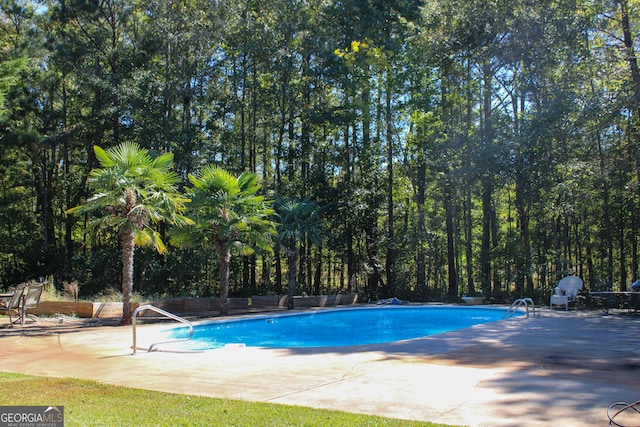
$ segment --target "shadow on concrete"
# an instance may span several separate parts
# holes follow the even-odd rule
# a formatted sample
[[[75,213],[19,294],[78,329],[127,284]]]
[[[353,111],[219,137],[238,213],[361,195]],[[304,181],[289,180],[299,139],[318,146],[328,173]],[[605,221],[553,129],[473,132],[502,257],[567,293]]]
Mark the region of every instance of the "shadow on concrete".
[[[540,318],[514,319],[490,323],[452,332],[412,340],[352,347],[310,348],[293,348],[285,350],[286,354],[307,355],[326,353],[346,354],[361,351],[377,352],[388,359],[405,359],[450,365],[478,367],[500,367],[511,366],[521,369],[542,369],[559,378],[571,379],[578,376],[596,381],[616,381],[622,384],[635,381],[640,371],[640,342],[638,338],[640,331],[640,317],[622,313],[606,315],[599,312],[576,312],[562,313],[546,312]]]
[[[117,318],[87,319],[73,318],[66,317],[56,318],[42,318],[37,321],[29,321],[23,325],[15,325],[11,326],[8,322],[0,324],[0,336],[4,337],[37,336],[45,336],[49,335],[81,332],[85,332],[93,328],[118,327],[121,319]]]

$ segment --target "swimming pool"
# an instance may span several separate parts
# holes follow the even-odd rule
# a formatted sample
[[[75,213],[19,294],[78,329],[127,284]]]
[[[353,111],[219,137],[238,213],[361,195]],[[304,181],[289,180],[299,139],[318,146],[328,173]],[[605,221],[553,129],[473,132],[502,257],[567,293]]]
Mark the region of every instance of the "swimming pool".
[[[277,348],[292,348],[350,346],[398,341],[428,336],[465,328],[475,325],[501,320],[507,309],[490,307],[426,306],[386,306],[382,307],[344,308],[291,314],[283,314],[237,319],[212,321],[195,325],[193,338],[184,344],[185,348],[196,350],[214,349],[232,344],[251,346]],[[179,327],[166,331],[166,336],[170,339],[177,339],[188,335],[187,328]]]

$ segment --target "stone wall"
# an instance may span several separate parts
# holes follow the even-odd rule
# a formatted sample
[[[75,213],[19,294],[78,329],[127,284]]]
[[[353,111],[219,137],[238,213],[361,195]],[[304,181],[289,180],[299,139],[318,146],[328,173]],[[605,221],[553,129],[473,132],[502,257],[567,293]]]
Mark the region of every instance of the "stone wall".
[[[30,314],[41,316],[54,316],[58,314],[83,318],[117,318],[122,317],[122,302],[77,302],[43,301],[34,309],[29,310]],[[176,298],[139,304],[134,304],[134,310],[138,305],[149,304],[175,314],[182,315],[189,314],[193,315],[210,313],[218,314],[220,306],[220,298],[214,297],[207,298]],[[249,298],[229,298],[228,305],[228,310],[271,309],[279,309],[286,308],[287,295],[265,296],[256,296]],[[320,307],[357,304],[357,294],[337,294],[339,295],[294,296],[294,308]],[[141,317],[158,315],[151,310],[144,310],[137,315]]]
[[[53,316],[57,315],[76,316],[82,318],[105,318],[122,317],[122,308],[123,304],[120,302],[76,302],[54,301],[43,301],[35,308],[28,311],[31,314],[38,316]]]
[[[213,312],[218,313],[221,303],[219,297],[209,297],[205,298],[176,298],[158,301],[153,301],[146,303],[175,314],[193,314]],[[249,306],[249,300],[246,298],[228,298],[228,310],[246,310]],[[142,316],[146,315],[151,316],[156,316],[157,314],[150,310],[138,314]]]
[[[302,296],[294,296],[294,307],[297,308],[323,307],[327,306],[346,305],[357,304],[357,294],[338,294],[336,295]],[[286,307],[287,295],[280,295],[278,296],[251,296],[251,307],[260,308],[282,308]]]

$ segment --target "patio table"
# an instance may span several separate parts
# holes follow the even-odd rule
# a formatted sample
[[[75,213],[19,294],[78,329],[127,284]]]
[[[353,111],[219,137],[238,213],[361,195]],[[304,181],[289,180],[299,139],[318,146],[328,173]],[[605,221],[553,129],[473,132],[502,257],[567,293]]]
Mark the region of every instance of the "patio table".
[[[590,291],[589,294],[590,296],[603,301],[604,309],[608,314],[612,302],[616,301],[620,301],[627,304],[628,311],[631,311],[632,309],[637,310],[637,307],[633,307],[633,302],[637,302],[637,298],[631,298],[635,295],[640,297],[640,292],[622,291]]]

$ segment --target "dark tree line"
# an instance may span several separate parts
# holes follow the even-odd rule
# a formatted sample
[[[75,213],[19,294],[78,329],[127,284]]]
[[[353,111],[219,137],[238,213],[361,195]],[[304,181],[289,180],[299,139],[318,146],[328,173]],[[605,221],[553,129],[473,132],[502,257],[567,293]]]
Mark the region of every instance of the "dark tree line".
[[[204,165],[217,165],[233,175],[256,173],[269,199],[313,202],[322,208],[325,231],[320,238],[305,235],[296,250],[297,291],[309,293],[361,292],[365,298],[399,297],[412,300],[451,299],[477,291],[501,300],[514,295],[545,296],[560,277],[573,272],[584,278],[588,287],[624,289],[639,276],[638,236],[640,224],[640,73],[637,61],[640,4],[635,0],[539,0],[437,0],[341,0],[185,0],[181,1],[77,0],[55,1],[0,0],[0,285],[5,287],[28,278],[53,275],[58,280],[79,280],[82,295],[120,287],[118,236],[92,233],[89,218],[66,213],[89,197],[89,171],[99,166],[92,146],[107,149],[132,142],[154,154],[173,153],[175,170],[186,189],[189,174],[198,174]],[[135,289],[143,293],[170,296],[215,294],[218,287],[217,255],[205,245],[186,248],[170,247],[163,255],[142,248],[136,258]],[[273,251],[231,259],[230,294],[287,293],[291,256],[274,237]],[[159,223],[156,230],[164,236],[171,227]]]

